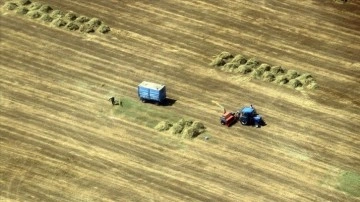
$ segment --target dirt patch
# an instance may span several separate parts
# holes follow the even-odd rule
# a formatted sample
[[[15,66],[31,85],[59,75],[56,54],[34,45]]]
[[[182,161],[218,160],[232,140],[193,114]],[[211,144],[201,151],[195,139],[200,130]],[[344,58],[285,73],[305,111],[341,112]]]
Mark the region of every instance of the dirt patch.
[[[223,71],[238,74],[236,73],[245,75],[248,74],[253,78],[262,80],[267,82],[271,82],[280,85],[286,86],[295,89],[314,89],[319,88],[314,78],[308,73],[304,73],[302,74],[295,70],[290,69],[286,69],[281,66],[274,66],[264,63],[262,63],[254,57],[248,59],[240,53],[234,57],[232,53],[226,52],[221,52],[221,53],[214,57],[214,58],[210,63],[210,65]]]
[[[16,0],[12,1],[9,1],[4,4],[3,8],[7,10],[13,11],[17,14],[21,15],[25,15],[31,19],[36,19],[40,18],[42,22],[49,23],[54,27],[61,28],[65,28],[71,31],[79,31],[83,33],[93,33],[97,32],[103,34],[105,34],[111,31],[111,28],[103,23],[102,21],[97,18],[92,18],[85,16],[81,16],[71,11],[66,12],[59,10],[55,10],[49,5],[38,2],[33,2],[29,0]]]
[[[195,138],[199,135],[205,131],[205,127],[201,122],[189,120],[181,119],[180,120],[174,123],[172,123],[168,121],[162,121],[157,124],[154,128],[159,131],[166,131],[181,138],[186,139],[191,139]]]

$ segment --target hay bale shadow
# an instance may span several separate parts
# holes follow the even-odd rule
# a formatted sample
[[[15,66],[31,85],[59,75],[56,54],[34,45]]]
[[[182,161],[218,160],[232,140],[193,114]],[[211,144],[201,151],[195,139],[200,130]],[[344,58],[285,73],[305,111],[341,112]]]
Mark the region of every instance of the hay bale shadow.
[[[17,0],[16,2],[20,5],[24,6],[27,5],[31,4],[32,2],[29,0]]]
[[[6,2],[3,7],[5,10],[15,10],[18,6],[16,3],[12,2]]]
[[[17,14],[24,15],[28,13],[29,11],[29,9],[27,7],[23,6],[19,6],[16,11]]]

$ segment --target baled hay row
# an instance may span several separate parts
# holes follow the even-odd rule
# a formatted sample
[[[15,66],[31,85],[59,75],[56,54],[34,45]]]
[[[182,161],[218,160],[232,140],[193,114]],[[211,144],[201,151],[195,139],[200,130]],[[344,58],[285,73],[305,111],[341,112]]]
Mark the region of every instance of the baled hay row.
[[[173,124],[168,121],[162,121],[158,123],[155,127],[156,130],[161,131],[169,131],[170,133],[182,138],[189,139],[195,138],[196,137],[205,131],[205,126],[201,123],[197,121],[188,120],[180,119],[179,121]]]

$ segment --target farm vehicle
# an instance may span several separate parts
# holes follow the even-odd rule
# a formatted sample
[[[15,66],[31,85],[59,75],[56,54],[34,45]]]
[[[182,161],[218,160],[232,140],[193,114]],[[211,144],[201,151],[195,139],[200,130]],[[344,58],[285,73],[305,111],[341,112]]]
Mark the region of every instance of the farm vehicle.
[[[239,115],[239,120],[242,125],[253,125],[258,128],[262,126],[266,125],[266,124],[260,115],[256,113],[256,112],[255,108],[251,105],[248,107],[244,107],[236,113],[240,114]]]
[[[138,85],[138,93],[139,99],[143,102],[152,102],[156,104],[156,105],[163,104],[166,99],[166,89],[165,85],[163,85],[146,81],[144,81]]]
[[[266,124],[260,115],[256,113],[256,111],[251,104],[249,107],[244,107],[238,111],[236,112],[227,112],[225,108],[221,105],[215,101],[211,101],[223,109],[223,113],[220,117],[220,123],[229,127],[234,124],[238,121],[243,125],[252,125],[258,128],[262,126],[267,125]]]

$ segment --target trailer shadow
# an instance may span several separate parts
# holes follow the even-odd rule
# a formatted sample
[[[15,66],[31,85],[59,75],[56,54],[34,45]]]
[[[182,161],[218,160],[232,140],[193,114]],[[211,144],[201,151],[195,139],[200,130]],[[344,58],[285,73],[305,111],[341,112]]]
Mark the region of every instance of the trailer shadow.
[[[165,106],[172,106],[174,103],[175,105],[175,103],[177,100],[170,98],[166,98],[165,101],[160,105]]]

